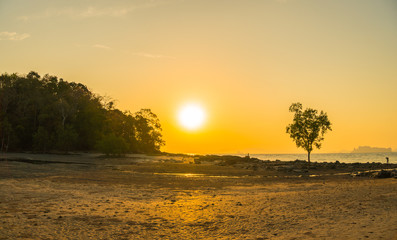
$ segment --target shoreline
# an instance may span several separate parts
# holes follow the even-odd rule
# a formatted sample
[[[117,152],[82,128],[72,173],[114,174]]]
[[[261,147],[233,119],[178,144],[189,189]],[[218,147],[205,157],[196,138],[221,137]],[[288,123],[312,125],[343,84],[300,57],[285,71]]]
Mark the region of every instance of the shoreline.
[[[235,174],[238,176],[255,176],[271,178],[280,177],[309,177],[340,176],[344,175],[372,177],[386,177],[385,171],[391,174],[389,177],[397,177],[397,164],[393,163],[386,164],[373,162],[361,163],[357,162],[353,163],[345,163],[337,161],[333,162],[313,162],[309,163],[303,160],[285,161],[275,160],[276,161],[264,160],[247,156],[243,157],[228,155],[197,155],[175,154],[157,154],[153,155],[137,154],[131,154],[121,157],[111,157],[96,153],[49,154],[15,153],[0,154],[0,162],[17,162],[31,164],[51,164],[84,165],[101,166],[106,162],[117,165],[121,163],[128,166],[136,171],[148,172],[155,174],[186,174],[191,177],[203,175],[210,177],[232,176]],[[137,167],[137,164],[153,165],[152,168]]]

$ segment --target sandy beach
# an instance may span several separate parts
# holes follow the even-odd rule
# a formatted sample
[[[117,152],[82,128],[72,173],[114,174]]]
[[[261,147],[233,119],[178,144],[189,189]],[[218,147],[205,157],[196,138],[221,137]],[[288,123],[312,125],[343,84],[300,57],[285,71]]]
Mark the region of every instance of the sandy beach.
[[[352,177],[348,175],[321,175],[310,177],[311,169],[305,176],[269,170],[264,171],[238,166],[221,166],[209,163],[194,164],[194,159],[183,156],[156,156],[134,155],[124,158],[103,158],[94,154],[72,155],[49,155],[10,154],[1,156],[0,167],[0,239],[269,239],[397,239],[397,178],[378,179],[367,177]]]

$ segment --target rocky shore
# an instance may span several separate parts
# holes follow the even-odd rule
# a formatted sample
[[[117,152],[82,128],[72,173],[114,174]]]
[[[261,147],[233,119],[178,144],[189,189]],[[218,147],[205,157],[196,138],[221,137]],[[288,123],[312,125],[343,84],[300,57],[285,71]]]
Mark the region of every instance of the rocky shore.
[[[351,176],[360,176],[384,178],[391,177],[397,177],[397,164],[383,164],[378,162],[366,163],[342,163],[338,161],[332,162],[315,162],[309,163],[303,160],[287,161],[282,161],[278,160],[274,161],[266,160],[265,161],[255,158],[248,157],[230,156],[209,155],[199,156],[194,158],[194,164],[214,164],[218,166],[232,166],[240,168],[249,169],[257,172],[270,171],[274,171],[292,174],[299,174],[303,175],[314,174],[339,174],[343,173],[347,174],[351,174]]]

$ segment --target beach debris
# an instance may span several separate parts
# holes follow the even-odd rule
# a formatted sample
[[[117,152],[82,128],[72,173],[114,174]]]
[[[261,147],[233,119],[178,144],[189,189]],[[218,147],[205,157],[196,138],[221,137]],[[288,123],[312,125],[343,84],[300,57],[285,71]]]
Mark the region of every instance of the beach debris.
[[[360,172],[355,172],[350,175],[353,177],[373,177],[373,176],[375,172],[373,171],[364,171]]]
[[[210,205],[207,204],[206,206],[200,208],[199,210],[203,210],[209,207]]]
[[[351,176],[356,177],[364,177],[383,178],[397,178],[397,171],[396,169],[392,169],[390,170],[381,170],[365,171],[352,173]]]
[[[382,170],[378,172],[377,173],[374,177],[379,178],[388,178],[397,177],[397,171],[395,170]]]

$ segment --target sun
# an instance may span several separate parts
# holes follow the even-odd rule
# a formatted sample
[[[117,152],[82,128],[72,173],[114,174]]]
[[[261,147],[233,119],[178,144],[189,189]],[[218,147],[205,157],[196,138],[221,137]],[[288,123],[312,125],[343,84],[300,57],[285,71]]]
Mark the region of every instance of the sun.
[[[204,109],[199,105],[194,103],[189,103],[181,107],[178,113],[178,120],[182,127],[183,127],[188,130],[195,130],[199,128],[204,124],[206,116]]]

